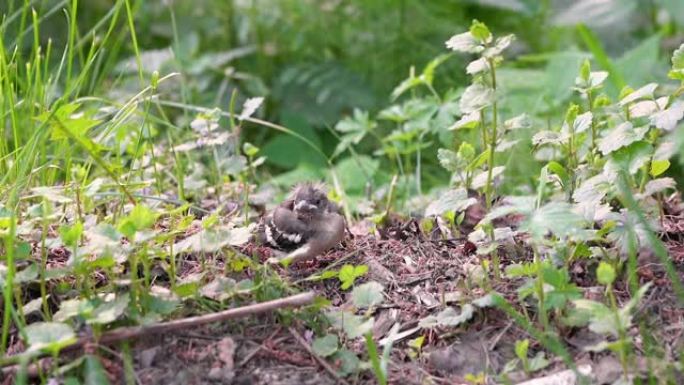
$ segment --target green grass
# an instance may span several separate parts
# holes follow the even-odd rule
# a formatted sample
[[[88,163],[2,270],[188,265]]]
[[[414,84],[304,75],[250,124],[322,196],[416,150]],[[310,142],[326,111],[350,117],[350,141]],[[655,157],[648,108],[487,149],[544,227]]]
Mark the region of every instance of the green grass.
[[[675,113],[681,92],[681,53],[669,62],[671,81],[661,71],[658,92],[640,97],[641,102],[665,97],[666,103],[640,119],[629,112],[630,61],[612,58],[594,31],[580,24],[576,41],[590,50],[577,56],[594,58],[581,64],[575,77],[561,72],[553,61],[566,58],[551,52],[565,41],[526,41],[530,46],[553,48],[518,60],[466,49],[466,55],[445,54],[443,41],[462,28],[417,26],[407,16],[413,8],[423,11],[416,18],[431,20],[442,7],[402,1],[388,10],[379,2],[353,2],[367,18],[388,13],[387,17],[365,22],[378,40],[387,44],[374,61],[367,46],[338,46],[321,35],[320,24],[297,33],[271,21],[255,1],[248,10],[229,8],[229,20],[249,23],[246,38],[230,24],[224,40],[258,46],[255,57],[238,56],[212,68],[221,38],[207,37],[205,27],[188,24],[185,5],[163,9],[170,22],[161,44],[145,22],[161,11],[156,5],[132,0],[118,0],[104,11],[79,1],[10,1],[0,25],[0,193],[0,283],[2,287],[0,365],[27,363],[47,354],[57,357],[85,321],[96,335],[124,324],[136,325],[281,297],[302,289],[307,282],[331,278],[351,293],[358,314],[348,314],[358,326],[335,331],[341,342],[330,351],[331,360],[366,360],[366,369],[355,368],[345,375],[373,375],[379,383],[391,382],[389,347],[381,356],[371,333],[364,329],[383,300],[382,289],[354,281],[364,275],[368,266],[343,266],[359,274],[342,280],[342,269],[292,282],[277,269],[240,250],[259,215],[248,204],[258,189],[300,179],[326,179],[350,224],[369,217],[380,228],[395,215],[408,218],[415,198],[426,198],[441,227],[475,242],[484,279],[468,277],[457,285],[469,296],[525,281],[517,290],[518,302],[497,295],[492,302],[545,351],[559,357],[571,369],[575,360],[563,339],[574,328],[588,327],[606,338],[601,350],[619,357],[626,378],[636,357],[631,326],[643,334],[648,315],[632,315],[647,297],[637,274],[639,248],[650,247],[662,265],[680,307],[684,298],[682,283],[654,224],[663,217],[664,193],[677,189],[662,179],[676,154],[667,163],[656,156],[663,143],[681,141],[682,126],[670,126],[658,113]],[[619,304],[613,279],[595,284],[605,289],[605,302],[582,301],[582,291],[570,277],[571,266],[577,263],[615,273],[624,286]],[[373,79],[372,91],[355,89],[358,73],[380,74],[393,55],[418,60],[387,42],[393,32],[397,41],[414,45],[426,65],[400,82],[410,66]],[[73,378],[97,378],[105,373],[97,355],[112,353],[103,348],[72,362],[58,361],[39,376],[42,383],[63,368]],[[508,230],[499,223],[513,213],[519,220],[514,229],[530,236],[518,245],[534,258],[503,266],[509,241],[496,236]],[[544,27],[566,37],[575,32],[549,26],[547,4],[528,13],[503,10],[502,25],[490,25],[492,32],[533,19],[545,19],[525,32]],[[340,16],[313,10],[293,0],[278,5],[283,13],[323,24]],[[484,219],[472,233],[462,233],[467,208],[474,204],[473,194],[484,199]],[[287,170],[274,161],[273,143],[289,143],[286,155],[314,154]],[[195,259],[210,282],[187,281],[182,265],[188,255]],[[121,352],[127,383],[135,383],[133,346],[124,345]],[[474,44],[494,48],[484,24],[474,23],[469,32]],[[308,105],[337,124],[293,108],[312,96],[327,103]],[[347,31],[331,29],[331,39],[350,45],[362,22]],[[487,65],[472,77],[463,71],[475,51]],[[257,113],[241,116],[245,99],[267,96]],[[439,329],[467,328],[470,316],[456,323],[434,316]],[[349,109],[366,100],[363,92],[382,93],[382,100],[367,104],[368,111]],[[209,297],[206,284],[231,287],[228,298]],[[69,253],[69,261],[54,269],[54,242]],[[591,212],[611,211],[604,219],[590,220],[576,210],[585,203]],[[172,52],[161,68],[151,68],[153,62],[160,46]],[[25,341],[26,351],[7,355],[15,336]],[[363,338],[367,351],[354,353],[343,345]],[[453,10],[459,23],[482,7]],[[412,32],[441,37],[434,44],[418,41]],[[309,46],[286,45],[282,36],[302,38]],[[215,2],[198,2],[198,10],[225,9]],[[320,320],[330,308],[321,304],[309,310]],[[332,319],[310,326],[320,332],[335,324]],[[211,26],[225,16],[204,14],[205,23]],[[251,276],[234,283],[226,280],[246,270]],[[668,184],[643,197],[651,182]],[[286,53],[268,53],[273,38]],[[573,92],[549,93],[552,83]],[[609,140],[625,121],[633,126]],[[292,322],[292,313],[279,313],[281,322]],[[653,67],[664,67],[664,58],[653,58]],[[433,221],[423,220],[420,227],[435,229]],[[158,296],[160,286],[176,297]],[[328,58],[321,64],[312,59],[319,54]],[[16,382],[28,383],[21,369]],[[666,25],[658,33],[664,34],[677,26]],[[135,69],[123,69],[123,62],[135,63]],[[607,71],[605,84],[595,80]],[[497,166],[509,167],[498,177]],[[474,118],[456,123],[467,113]]]

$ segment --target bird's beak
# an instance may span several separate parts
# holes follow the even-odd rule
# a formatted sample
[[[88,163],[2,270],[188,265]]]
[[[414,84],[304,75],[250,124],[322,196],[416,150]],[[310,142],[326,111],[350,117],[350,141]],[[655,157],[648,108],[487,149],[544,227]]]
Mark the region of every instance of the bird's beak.
[[[316,205],[308,203],[307,201],[303,200],[296,202],[294,207],[295,211],[313,211],[317,209],[318,208]]]

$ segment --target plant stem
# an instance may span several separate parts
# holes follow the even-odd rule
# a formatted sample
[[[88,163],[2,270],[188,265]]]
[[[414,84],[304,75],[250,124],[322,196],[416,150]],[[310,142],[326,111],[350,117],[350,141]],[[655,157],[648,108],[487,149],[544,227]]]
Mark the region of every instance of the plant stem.
[[[491,209],[493,188],[492,183],[493,172],[495,157],[495,150],[497,138],[498,109],[497,106],[496,95],[497,85],[496,80],[495,65],[492,59],[488,59],[492,85],[494,92],[494,100],[492,104],[492,122],[490,139],[489,144],[489,149],[488,168],[486,188],[485,192],[486,200],[486,206],[488,210]]]

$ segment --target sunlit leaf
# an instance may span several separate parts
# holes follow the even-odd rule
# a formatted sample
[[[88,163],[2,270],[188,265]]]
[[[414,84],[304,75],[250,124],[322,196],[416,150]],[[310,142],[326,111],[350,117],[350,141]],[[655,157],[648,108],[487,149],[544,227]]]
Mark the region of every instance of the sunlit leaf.
[[[328,334],[322,337],[317,338],[313,341],[312,346],[313,351],[318,355],[322,357],[327,357],[332,355],[338,350],[339,346],[339,342],[337,336],[333,334]]]
[[[263,97],[252,97],[254,98],[249,98],[244,102],[242,111],[238,118],[239,120],[243,120],[251,117],[263,103],[264,99]]]
[[[598,144],[599,148],[603,155],[606,155],[623,147],[625,147],[637,141],[642,140],[648,129],[648,127],[644,127],[634,128],[631,122],[624,122],[609,131],[608,135],[602,138]]]
[[[384,298],[383,296],[384,288],[379,282],[370,281],[354,288],[351,294],[354,305],[358,308],[368,308],[381,304]]]
[[[51,351],[57,351],[75,342],[76,340],[76,334],[70,326],[64,323],[54,322],[38,322],[27,325],[24,331],[27,337],[28,351],[44,350]]]
[[[666,131],[672,131],[676,128],[677,124],[684,116],[684,102],[678,100],[673,102],[671,106],[664,110],[656,113],[651,116],[651,123],[658,128],[662,129]]]
[[[658,86],[658,83],[650,83],[632,92],[620,100],[619,105],[624,106],[635,101],[640,100],[645,98],[652,99],[655,91]]]
[[[467,87],[460,100],[459,106],[462,113],[467,114],[482,110],[484,108],[490,106],[494,99],[494,90],[486,85],[479,83],[474,83]]]
[[[478,53],[484,51],[484,45],[483,47],[469,31],[464,33],[458,34],[453,36],[445,43],[447,48],[457,52],[468,53]]]
[[[468,197],[468,193],[463,187],[455,190],[451,189],[442,194],[440,194],[438,199],[431,202],[425,210],[425,216],[434,216],[441,215],[448,211],[460,212],[477,203],[477,199]]]

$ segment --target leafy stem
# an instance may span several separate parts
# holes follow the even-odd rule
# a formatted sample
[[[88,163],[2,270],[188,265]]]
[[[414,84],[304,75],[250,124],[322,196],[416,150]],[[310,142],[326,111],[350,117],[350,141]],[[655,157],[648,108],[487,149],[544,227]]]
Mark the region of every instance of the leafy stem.
[[[488,210],[491,209],[493,188],[492,184],[493,170],[495,158],[495,150],[497,138],[497,133],[498,111],[496,97],[496,92],[497,86],[496,79],[495,64],[492,59],[488,59],[488,63],[490,71],[492,86],[495,96],[492,105],[492,125],[489,146],[488,168],[485,194],[486,198],[486,206]],[[486,129],[482,130],[486,132]]]

